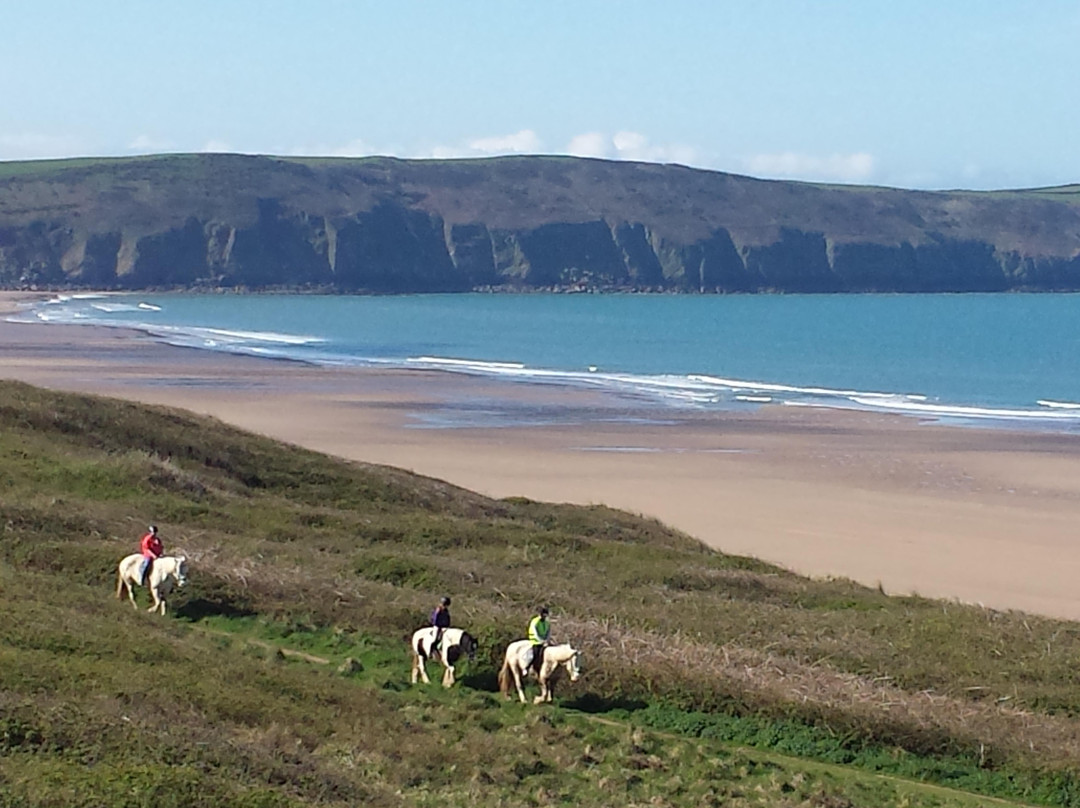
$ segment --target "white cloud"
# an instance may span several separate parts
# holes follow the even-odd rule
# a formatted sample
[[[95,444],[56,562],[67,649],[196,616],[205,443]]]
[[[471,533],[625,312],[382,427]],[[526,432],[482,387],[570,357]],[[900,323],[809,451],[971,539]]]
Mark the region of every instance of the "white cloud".
[[[0,134],[0,160],[47,159],[69,157],[76,154],[86,154],[90,151],[76,139],[71,137],[34,133],[14,133],[12,134]]]
[[[563,150],[545,151],[543,139],[533,129],[522,129],[514,133],[474,137],[458,144],[442,144],[423,148],[379,147],[359,138],[340,146],[315,145],[289,148],[285,153],[297,156],[334,156],[357,157],[381,154],[405,158],[436,159],[457,159],[519,154],[565,154],[584,157],[651,162],[674,162],[690,165],[694,164],[698,156],[693,148],[675,144],[670,145],[654,144],[643,134],[626,130],[617,132],[613,135],[601,132],[587,132],[574,136]],[[226,145],[215,142],[204,147],[204,151],[224,149]]]
[[[217,139],[209,139],[198,151],[205,153],[222,153],[231,152],[232,150],[227,142]]]
[[[757,176],[827,182],[842,182],[847,183],[865,181],[873,176],[875,169],[875,159],[871,154],[863,152],[848,154],[835,154],[823,157],[792,152],[753,155],[743,160],[743,170]]]
[[[612,139],[613,146],[618,154],[623,154],[633,156],[641,155],[651,151],[647,137],[639,133],[630,131],[620,131],[615,134]]]
[[[169,151],[175,147],[173,143],[164,139],[160,139],[144,134],[139,134],[129,143],[127,148],[132,151],[143,153],[151,153]]]
[[[491,156],[509,154],[534,154],[542,152],[543,144],[536,132],[530,129],[523,129],[515,133],[474,138],[461,145],[439,145],[432,148],[426,153],[417,156],[445,159]]]
[[[611,136],[600,132],[591,132],[579,134],[572,138],[565,149],[566,153],[576,156],[649,162],[693,164],[696,159],[696,151],[691,147],[679,144],[652,144],[644,134],[632,131],[622,130]]]
[[[577,135],[571,139],[565,150],[570,155],[582,157],[605,158],[610,156],[613,144],[607,135],[597,132],[590,132]]]
[[[530,129],[523,129],[513,134],[472,139],[468,144],[468,148],[474,153],[487,154],[501,154],[510,153],[514,154],[535,153],[541,149],[541,141],[535,132]]]
[[[681,144],[652,144],[646,136],[639,133],[628,131],[619,131],[613,138],[613,143],[616,150],[616,158],[621,159],[663,163],[675,163],[690,164],[696,162],[697,158],[696,150],[692,147]]]

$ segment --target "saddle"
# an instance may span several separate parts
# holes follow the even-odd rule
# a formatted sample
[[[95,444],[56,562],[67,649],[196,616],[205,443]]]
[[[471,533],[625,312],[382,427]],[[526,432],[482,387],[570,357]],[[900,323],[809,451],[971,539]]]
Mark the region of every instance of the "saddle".
[[[435,627],[435,635],[426,649],[426,656],[433,660],[442,658],[442,645],[445,639],[444,634],[445,630]],[[423,649],[422,643],[420,648]]]

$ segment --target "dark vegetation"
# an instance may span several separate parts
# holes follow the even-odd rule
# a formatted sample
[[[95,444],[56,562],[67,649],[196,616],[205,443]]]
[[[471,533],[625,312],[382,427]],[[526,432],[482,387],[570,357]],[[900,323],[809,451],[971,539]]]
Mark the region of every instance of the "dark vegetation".
[[[17,806],[151,806],[683,804],[807,806],[986,805],[990,798],[1049,805],[1080,805],[1080,691],[1076,686],[1080,628],[1070,623],[919,598],[897,598],[841,580],[811,581],[748,558],[719,554],[655,522],[601,507],[581,508],[514,499],[497,501],[391,468],[348,463],[279,444],[179,411],[51,392],[0,382],[0,804]],[[503,702],[494,691],[494,672],[506,643],[521,636],[533,605],[551,604],[556,637],[583,648],[587,675],[573,687],[563,682],[555,708]],[[453,691],[410,686],[404,641],[443,592],[453,594],[455,620],[481,639],[481,654]],[[191,558],[192,580],[161,619],[113,599],[116,565],[151,519],[160,525],[168,548]]]
[[[1076,186],[999,192],[932,192],[772,181],[666,165],[538,156],[444,161],[295,158],[206,154],[0,163],[0,288],[305,289],[342,292],[449,292],[479,289],[639,290],[685,292],[918,292],[1080,289],[1080,195]]]

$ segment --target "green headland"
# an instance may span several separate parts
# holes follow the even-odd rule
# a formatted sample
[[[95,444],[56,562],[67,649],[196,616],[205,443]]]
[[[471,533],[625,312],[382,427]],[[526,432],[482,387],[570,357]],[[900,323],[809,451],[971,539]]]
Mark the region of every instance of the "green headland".
[[[475,290],[605,290],[701,293],[732,292],[858,292],[1072,291],[1080,289],[1080,196],[1076,185],[995,192],[925,191],[765,180],[681,166],[542,156],[455,160],[293,158],[221,154],[177,154],[126,158],[100,158],[0,163],[0,288],[191,289],[303,289],[349,293],[449,292]]]

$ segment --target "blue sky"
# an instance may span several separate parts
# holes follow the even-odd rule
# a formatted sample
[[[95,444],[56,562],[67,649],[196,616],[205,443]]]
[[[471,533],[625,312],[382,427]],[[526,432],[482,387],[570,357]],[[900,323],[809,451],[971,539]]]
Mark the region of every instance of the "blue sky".
[[[569,154],[677,163],[756,176],[929,188],[1007,188],[1080,182],[1080,3],[1075,0],[697,0],[528,0],[384,0],[380,2],[239,0],[129,1],[0,0],[0,160],[181,151],[446,157],[515,153]]]

